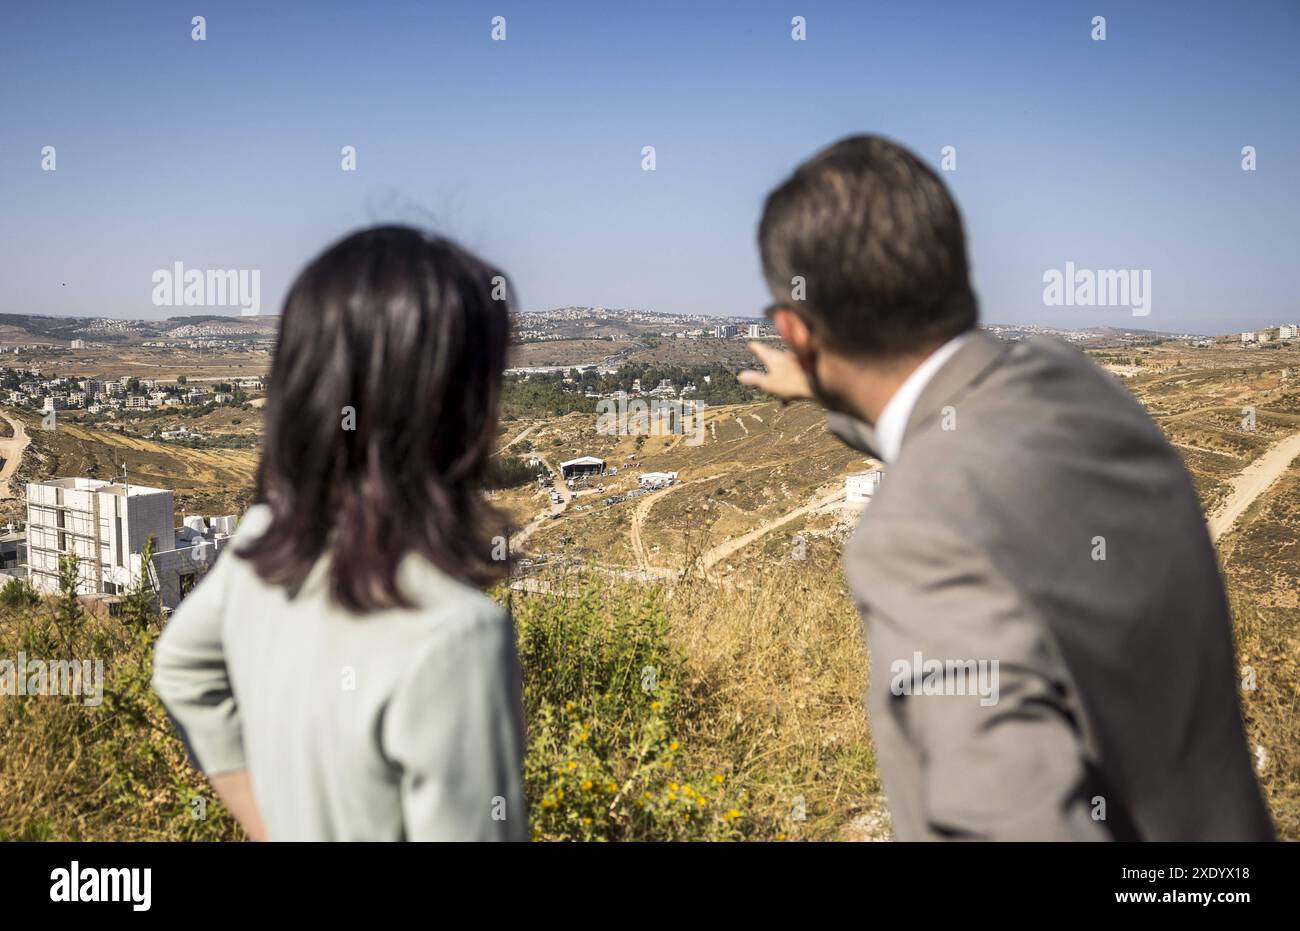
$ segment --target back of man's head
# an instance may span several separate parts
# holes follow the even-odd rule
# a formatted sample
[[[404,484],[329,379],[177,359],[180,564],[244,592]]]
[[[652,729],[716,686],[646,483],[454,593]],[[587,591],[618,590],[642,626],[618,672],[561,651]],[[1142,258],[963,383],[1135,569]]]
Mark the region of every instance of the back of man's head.
[[[976,300],[970,284],[964,234],[959,212],[941,179],[908,150],[880,136],[856,136],[843,139],[806,161],[768,197],[758,232],[765,277],[776,302],[800,315],[826,347],[846,355],[874,359],[902,356],[932,348],[975,326],[978,317]]]

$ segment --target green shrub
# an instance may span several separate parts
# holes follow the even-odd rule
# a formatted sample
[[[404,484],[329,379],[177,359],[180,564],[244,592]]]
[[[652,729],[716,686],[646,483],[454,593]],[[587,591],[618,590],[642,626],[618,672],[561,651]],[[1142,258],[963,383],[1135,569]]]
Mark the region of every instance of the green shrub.
[[[25,579],[16,577],[10,578],[0,590],[0,607],[14,609],[31,607],[39,603],[40,596]]]
[[[683,658],[669,646],[667,616],[661,590],[588,580],[569,597],[531,596],[516,603],[529,743],[524,773],[534,840],[721,840],[741,837],[745,826],[744,793],[734,792],[724,773],[692,771],[678,739],[677,690],[684,675]]]

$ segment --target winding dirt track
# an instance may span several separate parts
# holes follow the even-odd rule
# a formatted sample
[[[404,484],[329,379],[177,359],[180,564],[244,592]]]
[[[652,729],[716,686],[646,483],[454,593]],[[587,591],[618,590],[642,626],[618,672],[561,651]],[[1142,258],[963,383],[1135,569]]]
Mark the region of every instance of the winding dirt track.
[[[651,570],[648,556],[642,539],[641,532],[645,519],[655,504],[665,496],[687,485],[714,480],[722,475],[712,475],[706,477],[684,482],[678,482],[665,489],[649,494],[638,503],[633,512],[631,527],[631,543],[638,567],[643,570]]]
[[[23,452],[30,443],[24,424],[6,413],[0,412],[0,416],[10,424],[13,430],[13,436],[8,438],[0,438],[0,456],[5,461],[0,471],[0,500],[6,500],[18,497],[9,487],[9,482],[21,464]]]
[[[702,558],[702,566],[706,572],[719,562],[725,559],[766,534],[804,515],[845,498],[846,492],[842,484],[838,489],[818,497],[808,503],[761,524],[752,530],[733,539],[724,542],[706,551]]]
[[[1233,528],[1238,520],[1255,500],[1271,486],[1300,454],[1300,431],[1275,444],[1248,465],[1232,479],[1229,495],[1208,519],[1211,538],[1215,540]]]

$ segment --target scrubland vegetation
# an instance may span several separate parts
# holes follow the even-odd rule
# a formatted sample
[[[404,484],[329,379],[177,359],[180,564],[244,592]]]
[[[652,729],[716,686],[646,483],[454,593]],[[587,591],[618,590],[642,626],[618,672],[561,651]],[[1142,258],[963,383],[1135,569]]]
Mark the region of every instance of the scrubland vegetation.
[[[525,774],[535,839],[793,839],[838,837],[855,812],[879,794],[861,698],[865,688],[865,666],[856,618],[843,593],[809,588],[792,569],[749,589],[684,582],[667,591],[585,574],[554,580],[550,595],[499,591],[517,617],[529,740]],[[88,614],[74,598],[40,598],[16,581],[0,595],[0,656],[104,658],[104,703],[90,708],[74,697],[8,696],[0,701],[0,838],[134,840],[166,839],[229,840],[243,836],[188,761],[149,685],[151,655],[160,624],[146,597],[132,599],[118,615]]]

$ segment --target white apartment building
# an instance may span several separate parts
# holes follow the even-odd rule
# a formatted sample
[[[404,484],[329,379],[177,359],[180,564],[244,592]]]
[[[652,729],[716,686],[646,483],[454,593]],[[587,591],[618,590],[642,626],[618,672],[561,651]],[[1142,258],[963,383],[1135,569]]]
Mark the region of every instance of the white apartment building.
[[[1283,325],[1279,326],[1278,340],[1292,340],[1297,338],[1297,325]]]
[[[128,485],[87,478],[67,478],[27,484],[29,582],[40,591],[58,591],[60,555],[77,555],[80,594],[122,594],[140,581],[141,555],[148,537],[155,537],[155,550],[175,548],[174,505],[172,491],[137,485]]]
[[[748,327],[748,338],[753,339],[757,339],[761,338],[761,325],[757,324],[750,324]]]
[[[152,586],[162,607],[175,608],[213,564],[228,544],[238,522],[234,515],[213,517],[187,516],[179,528],[174,525],[174,498],[171,490],[78,477],[28,484],[28,580],[35,589],[47,592],[59,591],[59,556],[75,552],[78,560],[78,592],[82,594],[122,595],[138,586],[145,570],[142,557],[147,539],[154,537],[154,559],[148,569]]]

